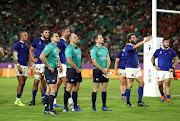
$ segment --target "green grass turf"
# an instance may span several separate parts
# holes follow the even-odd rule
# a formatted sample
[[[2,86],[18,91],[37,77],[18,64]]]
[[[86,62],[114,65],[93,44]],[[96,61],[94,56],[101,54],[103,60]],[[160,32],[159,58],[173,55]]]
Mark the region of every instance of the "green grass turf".
[[[97,96],[97,100],[96,105],[99,112],[92,112],[91,97],[93,82],[92,84],[92,79],[83,79],[83,82],[81,83],[80,90],[78,96],[78,104],[80,104],[81,109],[86,110],[83,112],[76,112],[64,113],[62,112],[63,108],[56,108],[56,110],[61,115],[55,116],[44,114],[43,115],[44,107],[42,104],[41,99],[40,88],[38,91],[36,101],[36,106],[30,106],[28,105],[32,98],[32,94],[33,78],[29,78],[27,79],[23,94],[21,100],[27,105],[24,107],[20,107],[13,105],[16,98],[16,90],[18,82],[16,78],[5,78],[1,77],[0,80],[0,121],[22,121],[24,120],[29,121],[33,120],[34,121],[61,120],[59,121],[95,121],[120,121],[118,120],[127,121],[136,121],[136,120],[140,121],[145,120],[150,121],[154,120],[155,121],[164,121],[168,120],[173,121],[180,121],[180,80],[173,80],[171,83],[172,91],[172,95],[171,97],[172,103],[167,103],[166,101],[160,104],[160,98],[158,97],[154,98],[150,97],[144,97],[143,100],[145,103],[149,104],[149,107],[136,107],[138,95],[137,93],[138,89],[138,85],[135,81],[131,93],[131,103],[135,105],[135,107],[126,107],[126,101],[121,101],[121,95],[119,87],[120,83],[118,79],[110,79],[108,88],[107,101],[107,106],[114,111],[109,112],[105,112],[101,110],[102,103],[101,98],[101,87]],[[58,104],[63,105],[63,84],[59,90],[57,100]]]

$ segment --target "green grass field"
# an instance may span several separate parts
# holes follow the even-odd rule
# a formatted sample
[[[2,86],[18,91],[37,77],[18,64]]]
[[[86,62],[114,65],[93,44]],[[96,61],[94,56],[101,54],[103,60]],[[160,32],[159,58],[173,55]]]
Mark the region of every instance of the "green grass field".
[[[43,114],[44,107],[41,101],[41,97],[40,90],[38,90],[36,101],[36,105],[31,107],[28,105],[32,98],[32,94],[33,78],[29,78],[27,79],[23,94],[21,100],[27,105],[24,107],[20,107],[13,105],[16,98],[16,90],[18,82],[16,78],[5,78],[1,77],[0,80],[0,121],[22,121],[20,120],[32,121],[30,120],[37,121],[57,120],[64,121],[89,121],[93,120],[98,121],[120,121],[118,120],[127,121],[137,121],[135,120],[142,121],[162,121],[166,120],[175,121],[180,121],[180,80],[173,80],[171,84],[172,90],[172,95],[171,97],[172,103],[167,103],[166,101],[160,104],[160,98],[144,97],[143,100],[145,103],[149,104],[149,107],[136,107],[138,95],[137,93],[138,89],[138,85],[135,81],[131,93],[131,103],[135,105],[135,107],[126,107],[126,101],[121,101],[121,95],[119,87],[120,83],[118,79],[111,79],[109,83],[107,97],[107,106],[114,111],[108,112],[103,112],[101,109],[102,104],[101,99],[101,88],[97,96],[97,100],[96,105],[99,112],[92,112],[91,97],[93,82],[92,84],[92,79],[83,79],[83,82],[81,83],[80,90],[78,96],[78,104],[80,104],[81,109],[86,110],[83,112],[76,112],[64,113],[62,112],[63,108],[56,108],[56,111],[60,113],[60,115],[53,116],[51,115]],[[58,104],[63,105],[63,84],[59,90],[58,96],[57,98]]]

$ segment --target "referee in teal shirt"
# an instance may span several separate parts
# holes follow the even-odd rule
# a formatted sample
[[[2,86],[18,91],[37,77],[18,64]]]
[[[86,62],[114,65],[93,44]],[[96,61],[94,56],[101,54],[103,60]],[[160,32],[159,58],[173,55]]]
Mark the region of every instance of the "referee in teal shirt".
[[[47,45],[45,47],[40,56],[41,61],[45,64],[45,72],[44,72],[47,84],[47,87],[45,99],[45,109],[44,113],[47,114],[55,115],[59,115],[53,108],[53,104],[55,93],[56,95],[57,87],[56,83],[57,81],[57,73],[58,63],[60,59],[59,58],[59,54],[57,44],[59,41],[59,35],[55,32],[54,32],[50,34],[50,37],[51,43],[50,43]]]
[[[69,34],[68,38],[70,42],[70,45],[67,46],[65,52],[66,61],[67,69],[67,87],[64,96],[64,107],[65,105],[63,112],[71,112],[68,109],[67,104],[70,93],[73,87],[73,91],[72,96],[74,104],[74,109],[73,107],[72,111],[83,111],[77,105],[77,100],[78,94],[80,83],[81,81],[82,83],[82,78],[81,74],[82,70],[82,54],[80,49],[77,45],[77,44],[79,41],[79,40],[76,34],[73,33]]]
[[[99,111],[96,108],[95,104],[96,100],[96,96],[99,88],[99,84],[101,83],[102,89],[102,104],[103,102],[102,109],[104,111],[113,111],[106,106],[107,88],[109,80],[110,79],[102,75],[107,75],[111,61],[109,56],[109,52],[107,48],[103,46],[104,40],[102,36],[102,35],[99,34],[94,36],[94,39],[96,43],[96,45],[92,48],[91,53],[91,57],[93,65],[93,85],[92,102],[92,111]]]

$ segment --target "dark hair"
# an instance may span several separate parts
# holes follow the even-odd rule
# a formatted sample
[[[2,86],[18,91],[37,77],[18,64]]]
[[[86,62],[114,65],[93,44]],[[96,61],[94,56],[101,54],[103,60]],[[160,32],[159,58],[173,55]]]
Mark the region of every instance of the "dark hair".
[[[70,33],[67,38],[68,40],[69,41],[70,41],[71,35],[71,33]]]
[[[42,33],[47,30],[50,30],[46,27],[45,27],[41,29],[41,33]]]
[[[126,42],[122,44],[122,49],[124,49],[124,46],[125,48],[127,43]]]
[[[60,31],[60,36],[62,36],[62,34],[66,29],[70,29],[67,27],[63,27]]]
[[[58,33],[56,32],[51,32],[49,35],[49,37],[50,41],[52,37],[53,37],[54,33]]]
[[[127,38],[128,42],[130,38],[131,40],[131,36],[136,34],[132,33],[129,33],[127,36]]]
[[[97,37],[102,34],[97,34],[93,36],[94,41],[99,38]]]
[[[165,39],[164,37],[163,42],[166,40],[170,41],[170,39],[166,38]]]

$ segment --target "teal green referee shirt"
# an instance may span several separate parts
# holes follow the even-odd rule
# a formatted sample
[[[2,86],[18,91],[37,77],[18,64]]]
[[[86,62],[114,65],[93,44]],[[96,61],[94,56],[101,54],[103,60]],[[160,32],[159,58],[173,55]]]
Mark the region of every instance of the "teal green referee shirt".
[[[46,58],[46,59],[48,63],[51,67],[56,68],[58,67],[58,62],[59,56],[58,47],[53,43],[49,43],[49,44],[45,46],[44,50],[41,52],[43,52],[47,55]]]
[[[100,47],[96,45],[92,48],[91,53],[91,59],[96,59],[98,64],[103,68],[106,68],[107,64],[107,57],[109,57],[109,52],[107,48],[103,46],[101,47]],[[94,66],[93,64],[93,69],[98,69]]]
[[[81,67],[81,56],[82,56],[80,48],[75,46],[71,44],[67,46],[65,52],[65,54],[66,58],[73,58],[72,59],[72,60],[76,66],[80,69]],[[67,59],[66,60],[67,69],[68,68],[73,68],[67,63]]]

